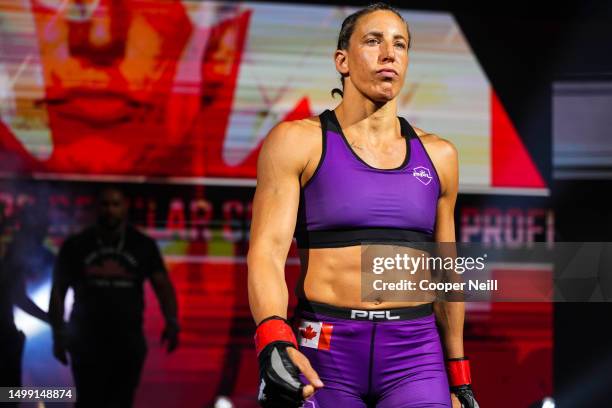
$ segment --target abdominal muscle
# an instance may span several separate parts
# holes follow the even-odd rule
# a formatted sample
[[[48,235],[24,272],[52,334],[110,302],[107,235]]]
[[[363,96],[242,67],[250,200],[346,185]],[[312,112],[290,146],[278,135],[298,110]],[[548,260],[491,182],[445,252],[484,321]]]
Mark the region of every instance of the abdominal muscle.
[[[382,309],[415,306],[429,302],[405,301],[385,301],[380,299],[373,301],[362,301],[361,290],[361,245],[347,247],[332,248],[300,249],[301,274],[296,287],[296,295],[309,301],[318,302],[340,307],[359,309]]]

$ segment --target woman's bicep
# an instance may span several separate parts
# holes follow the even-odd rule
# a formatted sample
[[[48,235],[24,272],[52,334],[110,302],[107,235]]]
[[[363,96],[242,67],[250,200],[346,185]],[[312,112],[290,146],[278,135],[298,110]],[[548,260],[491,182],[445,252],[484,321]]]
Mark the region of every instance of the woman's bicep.
[[[295,138],[290,132],[290,126],[283,126],[279,125],[268,135],[261,149],[257,167],[257,185],[253,205],[253,212],[251,228],[251,248],[265,247],[267,252],[271,251],[286,255],[292,240],[299,205],[300,191],[299,177],[303,166],[304,159],[298,146],[294,146]]]

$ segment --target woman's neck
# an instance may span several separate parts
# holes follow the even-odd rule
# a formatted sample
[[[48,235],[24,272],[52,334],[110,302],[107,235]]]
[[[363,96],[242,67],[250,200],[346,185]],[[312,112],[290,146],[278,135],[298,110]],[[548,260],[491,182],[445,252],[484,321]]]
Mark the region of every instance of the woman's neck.
[[[361,97],[352,98],[345,95],[343,101],[336,109],[336,115],[343,128],[353,128],[356,132],[365,134],[375,138],[393,138],[396,134],[396,126],[398,126],[397,115],[397,107],[396,98],[384,104],[378,105],[368,99]]]

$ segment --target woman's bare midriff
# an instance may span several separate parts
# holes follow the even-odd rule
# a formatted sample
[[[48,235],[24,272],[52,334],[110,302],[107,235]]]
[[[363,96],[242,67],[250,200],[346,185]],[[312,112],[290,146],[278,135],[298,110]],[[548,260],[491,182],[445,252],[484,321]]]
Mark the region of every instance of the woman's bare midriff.
[[[382,309],[414,306],[429,302],[393,301],[387,301],[380,299],[373,301],[362,301],[361,280],[361,245],[337,248],[322,248],[300,249],[301,274],[295,292],[298,297],[306,299],[310,301],[323,303],[341,307],[360,309]]]

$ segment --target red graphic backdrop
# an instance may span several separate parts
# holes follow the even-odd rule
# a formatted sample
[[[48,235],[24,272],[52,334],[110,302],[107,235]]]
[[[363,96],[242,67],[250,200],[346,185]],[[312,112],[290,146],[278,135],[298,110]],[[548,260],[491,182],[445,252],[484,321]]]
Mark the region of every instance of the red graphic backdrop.
[[[198,83],[196,77],[201,78],[199,90],[181,91],[175,81],[178,64],[194,28],[182,4],[175,1],[162,2],[147,0],[125,2],[103,1],[89,19],[79,20],[34,2],[33,12],[44,82],[44,99],[35,102],[46,114],[53,152],[47,159],[39,159],[26,149],[6,125],[0,122],[0,171],[15,173],[45,172],[90,175],[202,176],[231,176],[254,177],[257,148],[240,164],[230,167],[222,160],[222,149],[228,125],[251,13],[247,10],[230,14],[208,29],[208,41],[201,61],[186,61],[197,68],[191,71],[191,83]],[[292,117],[310,115],[307,105],[301,104]],[[100,26],[107,28],[102,35],[98,33]]]

